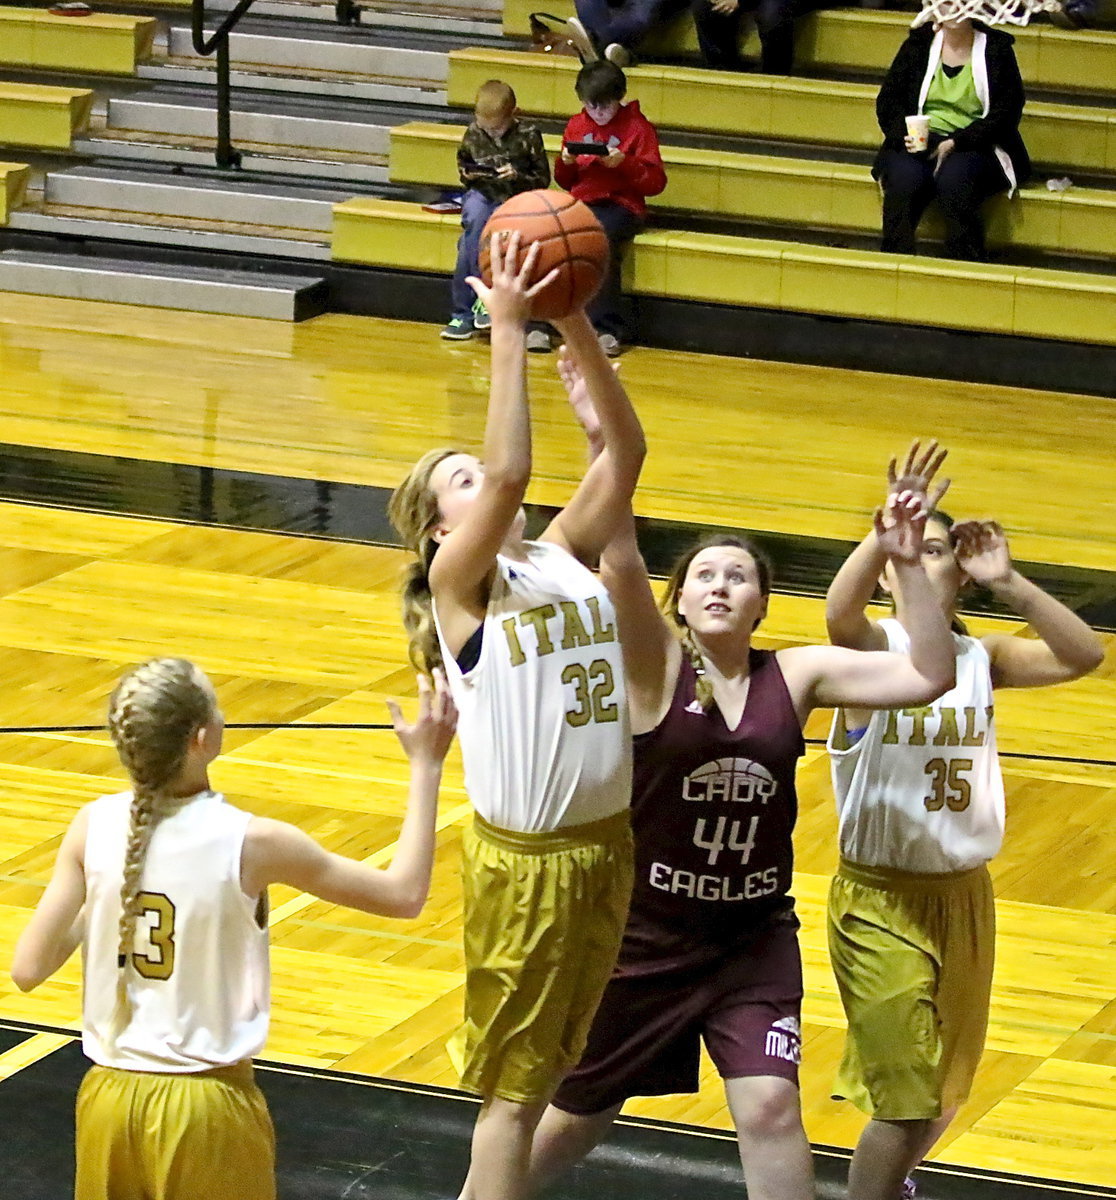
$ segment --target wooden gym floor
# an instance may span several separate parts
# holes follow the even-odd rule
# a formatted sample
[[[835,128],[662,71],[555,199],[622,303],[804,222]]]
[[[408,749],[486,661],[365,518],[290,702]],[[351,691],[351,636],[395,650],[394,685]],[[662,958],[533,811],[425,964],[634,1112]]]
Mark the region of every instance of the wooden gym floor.
[[[120,785],[121,773],[103,732],[41,729],[100,724],[109,687],[127,665],[157,652],[193,657],[214,677],[228,721],[271,726],[230,731],[213,779],[238,805],[297,822],[332,848],[381,863],[392,855],[406,767],[390,732],[358,726],[385,722],[384,696],[413,696],[393,592],[403,556],[384,542],[382,502],[413,459],[429,445],[480,443],[488,373],[484,346],[440,344],[435,327],[330,315],[299,326],[0,294],[0,516],[0,968],[41,891],[65,826],[81,803]],[[1116,408],[1105,400],[640,350],[625,357],[623,373],[647,427],[650,453],[636,507],[655,533],[683,521],[772,532],[801,560],[794,592],[774,596],[761,641],[769,646],[823,638],[821,594],[835,547],[863,533],[887,457],[915,436],[938,435],[951,449],[951,512],[1002,518],[1017,558],[1036,564],[1098,622],[1116,629],[1116,491],[1111,484]],[[1000,695],[999,724],[1009,802],[1008,843],[993,867],[1001,929],[990,1038],[975,1092],[935,1156],[950,1163],[1105,1188],[1116,1170],[1116,890],[1112,869],[1116,803],[1116,650],[1093,677],[1056,690]],[[280,888],[272,898],[274,1001],[269,1060],[450,1087],[456,1082],[443,1046],[461,1008],[458,842],[468,811],[455,752],[444,789],[433,897],[419,920],[398,923],[350,913]],[[851,1146],[862,1118],[828,1096],[844,1030],[824,946],[823,898],[835,860],[832,802],[824,753],[813,743],[801,767],[796,886],[807,972],[802,1083],[808,1132],[815,1143]],[[584,456],[548,357],[530,362],[536,429],[535,503],[553,505],[568,495]],[[21,996],[0,971],[0,1019],[71,1031],[80,1025],[77,960],[31,996]],[[708,1075],[700,1096],[633,1103],[632,1113],[721,1128],[729,1125],[717,1082]],[[0,1093],[68,1039],[46,1032],[0,1045]],[[971,624],[1027,635],[1020,623],[985,614]],[[807,734],[822,738],[827,722],[818,714]]]

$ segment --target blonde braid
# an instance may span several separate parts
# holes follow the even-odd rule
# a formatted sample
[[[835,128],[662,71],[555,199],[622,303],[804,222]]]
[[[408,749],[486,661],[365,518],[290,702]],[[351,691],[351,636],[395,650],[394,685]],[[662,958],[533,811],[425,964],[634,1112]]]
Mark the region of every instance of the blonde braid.
[[[712,709],[714,702],[713,686],[707,675],[702,654],[690,628],[685,626],[681,639],[682,648],[694,669],[696,677],[695,684],[695,696],[704,711],[708,712]]]
[[[212,718],[213,704],[198,669],[186,659],[164,658],[142,663],[119,682],[110,699],[108,723],[112,740],[132,782],[133,794],[124,863],[118,943],[117,1002],[113,1020],[113,1037],[119,1034],[129,1019],[130,1007],[127,992],[127,976],[139,914],[143,868],[151,838],[160,820],[176,806],[169,790],[182,768],[191,736]]]

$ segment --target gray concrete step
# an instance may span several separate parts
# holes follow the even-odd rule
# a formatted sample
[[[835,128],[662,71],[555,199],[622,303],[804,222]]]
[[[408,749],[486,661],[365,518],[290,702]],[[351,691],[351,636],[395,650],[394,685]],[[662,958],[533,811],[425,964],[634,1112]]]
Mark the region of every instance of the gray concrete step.
[[[320,277],[289,276],[85,256],[10,250],[0,253],[0,291],[93,300],[229,315],[296,321],[323,313],[328,307],[328,283]]]

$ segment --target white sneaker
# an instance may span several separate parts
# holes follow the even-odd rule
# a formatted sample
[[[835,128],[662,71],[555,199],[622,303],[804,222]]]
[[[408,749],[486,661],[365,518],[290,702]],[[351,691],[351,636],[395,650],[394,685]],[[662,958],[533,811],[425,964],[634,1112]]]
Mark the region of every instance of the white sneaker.
[[[628,49],[617,43],[609,43],[604,52],[604,57],[620,69],[626,69],[632,65],[634,57]]]
[[[605,333],[598,336],[598,340],[600,347],[607,357],[611,358],[615,358],[619,356],[621,352],[621,345],[618,339],[612,334]]]
[[[526,350],[535,353],[547,353],[551,351],[552,347],[550,335],[547,331],[540,329],[533,329],[528,332],[526,340]]]
[[[569,40],[577,50],[583,64],[596,62],[599,58],[595,43],[583,24],[577,17],[571,17],[566,20],[566,33]]]

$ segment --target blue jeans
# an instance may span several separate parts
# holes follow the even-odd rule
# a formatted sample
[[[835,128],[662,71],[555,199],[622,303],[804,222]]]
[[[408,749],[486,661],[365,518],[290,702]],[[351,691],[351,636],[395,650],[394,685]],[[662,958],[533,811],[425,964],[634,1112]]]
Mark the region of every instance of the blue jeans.
[[[623,256],[631,241],[643,226],[643,221],[629,209],[615,201],[603,200],[588,205],[601,224],[608,239],[610,251],[608,270],[598,292],[586,307],[587,314],[598,334],[610,334],[623,341],[627,332],[621,309],[621,267]]]
[[[475,189],[470,188],[464,193],[461,217],[462,231],[458,243],[457,259],[453,278],[451,294],[454,318],[470,319],[476,297],[472,289],[465,281],[468,276],[479,276],[479,249],[481,236],[486,223],[498,205],[497,201],[490,200]]]
[[[578,17],[603,48],[612,43],[617,43],[628,49],[635,49],[651,28],[689,7],[690,0],[626,0],[622,3],[611,3],[607,0],[575,0]]]

